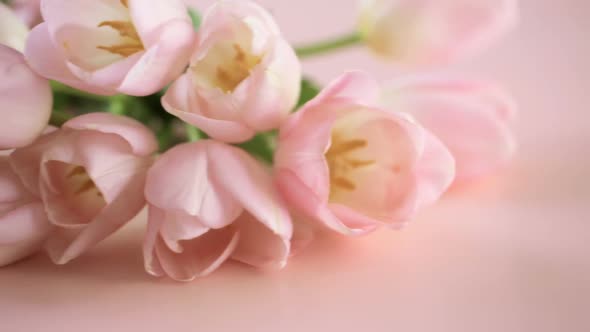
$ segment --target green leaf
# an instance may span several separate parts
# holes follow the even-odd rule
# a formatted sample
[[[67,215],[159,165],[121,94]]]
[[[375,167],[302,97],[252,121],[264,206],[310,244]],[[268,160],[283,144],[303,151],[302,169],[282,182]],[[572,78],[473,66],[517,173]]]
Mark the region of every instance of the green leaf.
[[[237,146],[243,149],[259,159],[267,163],[272,164],[274,158],[273,143],[276,136],[276,132],[271,132],[267,133],[262,133],[257,135],[249,141],[242,143]]]
[[[202,20],[201,16],[199,12],[192,8],[188,8],[188,13],[191,18],[193,25],[194,28],[197,32],[199,30]]]
[[[309,101],[316,97],[319,93],[321,89],[319,85],[309,79],[304,77],[301,82],[301,91],[298,103],[297,102],[296,110],[298,109]]]

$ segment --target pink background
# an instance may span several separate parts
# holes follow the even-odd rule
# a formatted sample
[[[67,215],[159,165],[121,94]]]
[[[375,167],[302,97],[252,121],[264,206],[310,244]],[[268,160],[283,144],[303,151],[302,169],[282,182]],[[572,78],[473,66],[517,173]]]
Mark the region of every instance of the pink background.
[[[187,285],[152,278],[144,273],[139,247],[142,235],[141,218],[80,260],[63,267],[54,266],[42,255],[0,270],[0,331],[251,331],[590,331],[590,102],[590,1],[522,0],[522,23],[519,29],[490,52],[453,70],[479,77],[498,79],[513,91],[523,110],[516,128],[521,150],[512,166],[490,179],[451,192],[438,205],[422,214],[402,232],[383,231],[357,241],[335,237],[321,238],[307,251],[292,260],[286,270],[276,273],[262,273],[237,264],[228,264],[214,275]],[[305,41],[345,31],[354,19],[354,0],[260,1],[272,9],[288,37],[294,41]],[[385,79],[397,76],[395,68],[378,62],[361,49],[307,62],[304,68],[324,82],[347,69],[366,69]]]

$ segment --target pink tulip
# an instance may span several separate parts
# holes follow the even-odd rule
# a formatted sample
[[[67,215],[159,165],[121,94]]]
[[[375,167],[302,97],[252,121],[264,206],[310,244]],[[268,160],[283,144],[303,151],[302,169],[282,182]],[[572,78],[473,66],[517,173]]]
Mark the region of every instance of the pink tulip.
[[[454,178],[454,160],[448,151],[438,139],[408,118],[388,110],[376,107],[380,90],[376,82],[362,73],[355,72],[344,75],[331,84],[317,97],[296,113],[281,127],[278,146],[275,157],[277,183],[285,199],[298,212],[338,232],[349,235],[360,235],[374,230],[381,225],[398,226],[412,217],[419,208],[436,201],[448,187]]]
[[[0,156],[0,266],[4,266],[12,263],[29,256],[40,250],[51,229],[51,227],[44,210],[42,202],[35,196],[25,188],[18,177],[11,168],[7,156]]]
[[[33,72],[26,63],[22,54],[7,46],[0,45],[0,73],[2,77],[0,81],[0,115],[2,119],[0,123],[0,150],[24,146],[29,144],[41,134],[48,124],[52,108],[52,93],[48,82]]]
[[[13,9],[21,19],[27,26],[32,27],[42,22],[40,4],[41,0],[13,0],[9,3]]]
[[[113,233],[134,217],[146,205],[143,193],[146,173],[152,162],[151,154],[156,151],[157,143],[150,130],[134,120],[105,113],[91,113],[73,119],[66,123],[62,129],[43,136],[31,146],[16,150],[11,155],[12,166],[28,189],[41,197],[50,221],[56,227],[47,244],[47,251],[56,264],[63,264],[79,256],[93,246]]]
[[[517,0],[363,0],[360,18],[360,32],[370,48],[383,57],[396,61],[415,64],[434,64],[449,62],[473,55],[483,50],[516,24],[517,18]]]
[[[148,230],[144,245],[145,268],[151,274],[157,276],[167,275],[177,281],[189,281],[209,274],[230,258],[256,267],[281,268],[285,266],[290,250],[290,241],[293,230],[289,214],[275,191],[269,170],[241,149],[210,140],[178,146],[167,152],[157,161],[148,174],[146,192],[149,208]]]
[[[29,32],[28,27],[24,24],[13,10],[0,2],[0,44],[11,47],[21,52],[24,50],[26,38]]]
[[[516,143],[509,125],[516,111],[516,106],[507,93],[486,83],[429,77],[392,81],[383,91],[382,104],[393,110],[410,114],[422,125],[435,134],[449,149],[455,158],[457,166],[457,181],[470,180],[487,174],[505,164],[514,155]]]
[[[301,66],[292,48],[281,36],[278,28],[270,15],[262,8],[252,2],[222,1],[212,6],[206,14],[199,32],[199,44],[187,72],[174,83],[162,100],[165,109],[183,120],[198,127],[215,139],[232,143],[243,142],[254,136],[256,132],[270,130],[278,127],[295,105],[300,91]]]
[[[131,95],[147,95],[158,91],[179,75],[187,65],[195,38],[195,34],[186,8],[181,0],[79,0],[75,1],[55,0],[42,0],[41,7],[45,22],[34,28],[27,42],[25,54],[32,67],[43,76],[92,93],[108,95],[119,92]]]

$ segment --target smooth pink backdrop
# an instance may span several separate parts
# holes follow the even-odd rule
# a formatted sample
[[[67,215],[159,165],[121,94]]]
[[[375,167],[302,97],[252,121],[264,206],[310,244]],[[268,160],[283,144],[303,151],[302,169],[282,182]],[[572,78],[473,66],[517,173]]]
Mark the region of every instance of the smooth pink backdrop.
[[[278,273],[262,273],[238,264],[229,264],[210,277],[189,284],[153,279],[143,271],[140,243],[143,230],[142,218],[83,258],[63,267],[54,266],[42,255],[0,270],[0,332],[61,331],[449,331],[458,332],[503,331],[590,331],[590,15],[590,2],[583,0],[522,0],[522,21],[521,28],[488,53],[453,70],[471,75],[496,79],[512,90],[522,109],[516,128],[520,144],[520,152],[511,166],[490,179],[451,191],[440,204],[422,214],[402,232],[385,231],[357,240],[328,237],[321,238],[307,251],[292,260],[286,270]],[[354,0],[260,1],[271,9],[292,41],[305,41],[342,32],[354,21]],[[319,58],[305,63],[305,70],[324,82],[348,69],[365,69],[384,79],[395,77],[397,70],[376,60],[359,48],[334,57]]]

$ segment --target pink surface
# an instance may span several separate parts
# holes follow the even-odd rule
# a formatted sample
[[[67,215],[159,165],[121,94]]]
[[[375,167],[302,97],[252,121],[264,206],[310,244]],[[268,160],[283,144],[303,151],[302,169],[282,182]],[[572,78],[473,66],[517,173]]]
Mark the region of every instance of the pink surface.
[[[402,232],[385,231],[357,240],[334,237],[322,238],[279,273],[262,273],[238,264],[229,264],[210,277],[186,285],[151,278],[143,270],[140,247],[142,220],[136,222],[80,260],[63,267],[54,266],[42,255],[0,270],[0,331],[313,331],[590,331],[590,286],[590,104],[587,93],[590,86],[590,19],[590,2],[584,0],[542,1],[523,0],[522,27],[496,48],[459,69],[466,73],[498,79],[513,91],[522,109],[517,129],[521,150],[512,166],[490,179],[450,192],[440,204],[422,214]],[[268,1],[289,38],[299,41],[343,31],[351,19],[354,0]],[[346,69],[366,69],[385,79],[394,75],[396,70],[377,62],[361,50],[306,62],[306,70],[326,81]]]

